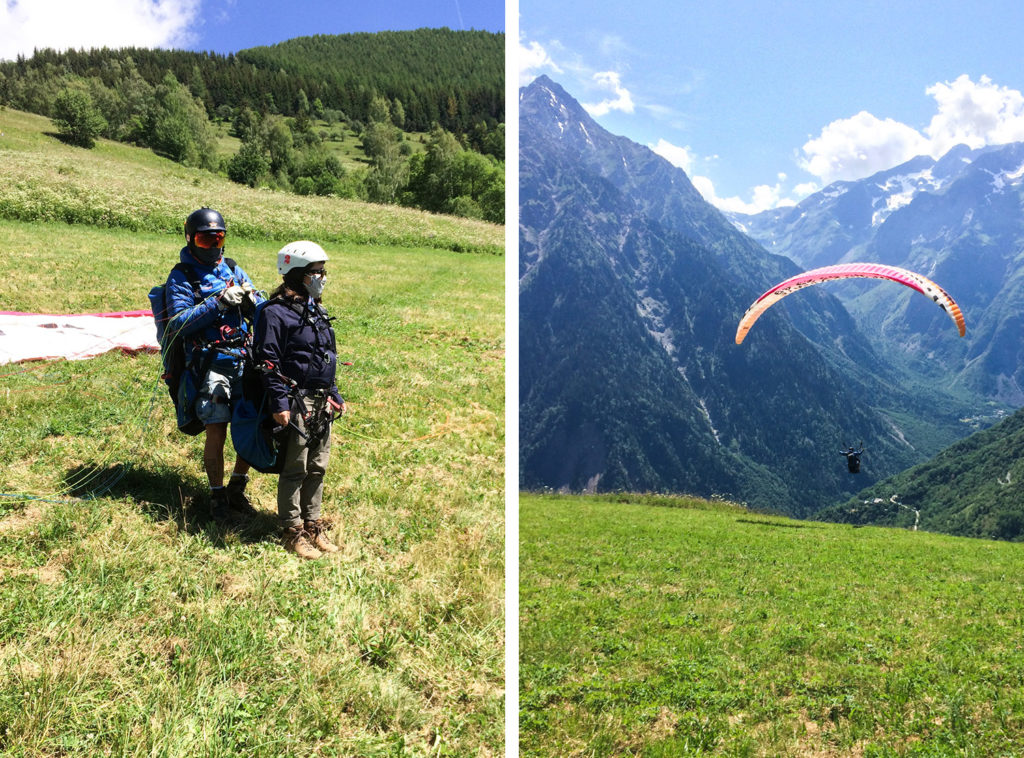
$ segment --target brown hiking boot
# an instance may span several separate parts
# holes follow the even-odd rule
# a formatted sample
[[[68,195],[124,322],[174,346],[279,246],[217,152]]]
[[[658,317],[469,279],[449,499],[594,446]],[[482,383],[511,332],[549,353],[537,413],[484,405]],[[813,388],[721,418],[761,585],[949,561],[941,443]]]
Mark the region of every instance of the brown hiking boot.
[[[324,519],[320,519],[313,521],[304,521],[305,530],[312,543],[317,549],[323,553],[333,553],[339,551],[339,547],[333,544],[326,535],[330,527],[329,523]]]
[[[322,552],[314,546],[302,525],[285,528],[283,536],[283,544],[286,550],[294,553],[301,558],[308,560],[314,560],[322,557]]]

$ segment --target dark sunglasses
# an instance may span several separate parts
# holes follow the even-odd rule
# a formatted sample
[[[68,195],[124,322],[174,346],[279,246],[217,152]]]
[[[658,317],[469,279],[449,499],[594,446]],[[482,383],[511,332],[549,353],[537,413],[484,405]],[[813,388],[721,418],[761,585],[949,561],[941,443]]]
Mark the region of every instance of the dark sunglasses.
[[[219,248],[223,247],[225,237],[225,233],[221,231],[200,231],[195,234],[194,240],[197,247],[209,249],[210,248]]]
[[[305,273],[310,276],[321,276],[319,275],[325,276],[327,275],[327,271],[326,267],[318,270],[310,270]]]

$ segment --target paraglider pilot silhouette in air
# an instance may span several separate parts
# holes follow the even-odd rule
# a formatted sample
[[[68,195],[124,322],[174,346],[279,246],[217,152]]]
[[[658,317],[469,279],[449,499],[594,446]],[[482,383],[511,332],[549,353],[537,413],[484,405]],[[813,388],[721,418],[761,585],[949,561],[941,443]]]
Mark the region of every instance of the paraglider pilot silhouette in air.
[[[842,455],[846,456],[849,473],[855,474],[860,472],[860,458],[864,451],[863,444],[862,442],[860,448],[856,449],[852,446],[848,446],[846,450],[842,450],[840,451]]]

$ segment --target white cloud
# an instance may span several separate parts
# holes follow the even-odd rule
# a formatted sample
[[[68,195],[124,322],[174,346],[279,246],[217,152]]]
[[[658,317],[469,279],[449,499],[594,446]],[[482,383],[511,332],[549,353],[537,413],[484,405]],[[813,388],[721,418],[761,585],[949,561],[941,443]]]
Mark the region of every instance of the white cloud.
[[[557,75],[559,83],[576,96],[582,106],[592,116],[599,119],[613,112],[649,116],[660,121],[671,121],[674,129],[683,129],[685,124],[674,107],[651,101],[641,96],[637,102],[632,91],[623,85],[620,70],[630,68],[629,59],[636,53],[620,36],[612,34],[603,36],[584,55],[567,48],[557,39],[534,40],[521,29],[518,46],[518,82],[520,87],[526,86],[542,73]],[[600,70],[587,59],[601,57]],[[608,59],[624,58],[627,62],[619,64]]]
[[[747,214],[754,214],[774,208],[795,205],[800,198],[784,197],[784,186],[780,183],[773,186],[767,185],[760,185],[752,189],[752,199],[749,203],[737,196],[726,198],[718,197],[711,179],[703,176],[692,176],[691,180],[694,186],[706,201],[723,211],[735,212]]]
[[[891,119],[881,120],[866,111],[862,111],[851,118],[834,121],[823,128],[820,136],[805,143],[802,148],[805,157],[799,161],[800,167],[818,178],[826,185],[834,181],[859,179],[896,165],[915,156],[928,152],[928,142],[917,130]]]
[[[923,132],[889,118],[882,120],[863,110],[851,118],[834,121],[823,128],[820,135],[803,145],[800,166],[826,184],[838,180],[856,180],[895,166],[918,155],[940,157],[957,144],[966,144],[973,148],[1024,140],[1024,96],[1019,91],[997,85],[984,75],[975,83],[966,73],[953,81],[936,83],[924,91],[936,101],[936,112]]]
[[[632,49],[621,36],[612,34],[602,36],[598,48],[602,55],[606,57],[613,57],[631,53]]]
[[[238,0],[224,0],[224,4],[217,12],[216,22],[220,24],[228,23],[231,21],[232,13],[235,10]]]
[[[881,119],[864,110],[851,117],[834,121],[825,126],[817,137],[809,140],[802,146],[798,166],[817,178],[822,186],[838,180],[857,180],[896,166],[918,155],[940,157],[957,144],[963,143],[975,148],[983,146],[1024,140],[1024,96],[1019,91],[998,86],[984,75],[975,83],[965,73],[951,82],[938,82],[924,91],[935,99],[936,111],[927,127],[922,131],[890,118]],[[746,212],[771,200],[781,183],[774,188],[764,185],[753,190],[754,197],[750,204],[737,198],[716,199],[712,201],[719,207]],[[818,189],[816,182],[796,185],[789,195],[800,200]],[[779,194],[780,204],[789,203]]]
[[[688,173],[694,161],[694,156],[691,150],[688,146],[678,146],[660,138],[657,144],[647,144],[652,151],[661,156],[677,167]]]
[[[952,82],[937,83],[925,91],[936,100],[938,111],[925,131],[931,142],[933,156],[938,157],[957,144],[963,143],[975,148],[990,144],[1001,144],[1024,140],[1024,96],[1018,91],[996,85],[986,76],[982,76],[976,84],[966,75],[962,75]]]
[[[190,33],[199,10],[200,0],[43,0],[4,0],[0,7],[0,59],[13,59],[20,54],[30,58],[35,48],[52,48],[56,49],[105,47],[118,48],[130,45],[140,47],[186,47],[194,37]]]
[[[777,174],[777,185],[760,185],[752,189],[752,199],[748,202],[737,196],[725,198],[718,197],[712,180],[708,177],[691,173],[698,163],[708,163],[707,159],[700,159],[689,146],[678,146],[660,137],[656,144],[647,144],[651,150],[688,174],[692,183],[705,200],[722,210],[749,214],[753,214],[776,207],[793,205],[817,189],[817,185],[811,184],[798,185],[797,189],[786,198],[784,185],[788,177],[783,171]]]
[[[560,74],[563,70],[555,63],[541,44],[536,41],[525,42],[520,38],[518,49],[519,85],[526,86],[541,73],[547,70]]]
[[[815,182],[806,182],[795,186],[791,194],[798,202],[802,199],[821,189],[820,185]]]
[[[594,73],[593,78],[600,88],[611,90],[615,97],[611,99],[606,99],[599,103],[593,104],[580,103],[595,118],[605,115],[613,110],[631,113],[635,110],[631,93],[621,85],[620,75],[612,71]]]

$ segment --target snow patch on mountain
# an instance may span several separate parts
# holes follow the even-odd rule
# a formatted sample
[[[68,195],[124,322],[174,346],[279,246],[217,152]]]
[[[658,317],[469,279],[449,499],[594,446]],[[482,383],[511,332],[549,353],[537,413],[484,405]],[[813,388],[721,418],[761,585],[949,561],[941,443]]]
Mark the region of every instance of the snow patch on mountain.
[[[1024,163],[1016,169],[1011,171],[993,172],[987,171],[993,177],[992,184],[994,191],[1001,192],[1008,186],[1015,186],[1024,175]]]
[[[872,227],[880,226],[893,212],[909,204],[920,192],[933,192],[942,189],[946,182],[934,177],[931,168],[919,172],[891,176],[883,183],[879,183],[875,185],[883,194],[873,201],[876,206],[884,199],[885,205],[873,213],[871,223]]]

